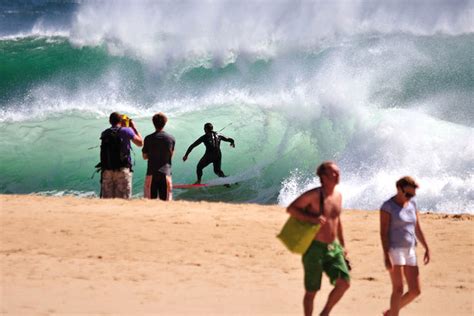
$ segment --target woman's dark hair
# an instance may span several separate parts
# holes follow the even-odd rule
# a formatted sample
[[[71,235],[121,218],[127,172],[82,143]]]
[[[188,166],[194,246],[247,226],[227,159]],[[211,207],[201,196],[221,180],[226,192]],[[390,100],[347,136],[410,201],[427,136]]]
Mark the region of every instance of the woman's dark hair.
[[[396,187],[400,188],[404,188],[408,186],[417,189],[419,186],[415,180],[411,177],[410,176],[406,176],[401,178],[396,182]]]

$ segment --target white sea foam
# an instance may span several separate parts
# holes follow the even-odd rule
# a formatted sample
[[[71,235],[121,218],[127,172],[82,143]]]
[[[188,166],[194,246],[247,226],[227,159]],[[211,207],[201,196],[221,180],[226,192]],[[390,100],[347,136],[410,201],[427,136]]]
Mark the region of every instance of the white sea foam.
[[[105,44],[113,54],[130,54],[157,67],[162,68],[177,60],[187,60],[210,56],[216,65],[221,65],[236,55],[245,55],[274,56],[275,52],[294,47],[300,48],[318,46],[321,42],[361,34],[378,34],[405,33],[419,35],[447,34],[456,35],[474,32],[472,17],[474,13],[474,3],[470,1],[415,1],[411,2],[381,1],[321,1],[279,1],[275,2],[261,1],[173,1],[169,2],[139,1],[120,1],[86,2],[80,7],[71,31],[71,38],[76,45],[98,45]]]
[[[43,191],[32,193],[33,195],[50,196],[60,197],[67,196],[72,196],[82,198],[94,198],[98,197],[95,191],[87,191],[67,190],[52,190],[50,191]]]
[[[42,20],[38,20],[29,31],[24,31],[0,36],[0,40],[21,40],[27,38],[44,38],[49,39],[50,42],[55,41],[54,38],[60,38],[65,39],[70,37],[70,30],[63,27],[44,26]]]
[[[474,174],[474,146],[465,140],[472,139],[473,133],[471,128],[456,125],[451,123],[441,122],[423,114],[410,110],[387,110],[372,122],[367,122],[365,129],[356,131],[353,136],[350,143],[338,159],[342,171],[340,189],[344,196],[344,207],[351,208],[376,209],[395,192],[395,182],[401,177],[407,175],[414,176],[420,183],[417,200],[420,208],[427,211],[431,210],[458,213],[474,213],[474,192],[473,188]],[[293,173],[283,181],[278,200],[281,205],[286,205],[307,189],[318,185],[319,181],[310,174]]]

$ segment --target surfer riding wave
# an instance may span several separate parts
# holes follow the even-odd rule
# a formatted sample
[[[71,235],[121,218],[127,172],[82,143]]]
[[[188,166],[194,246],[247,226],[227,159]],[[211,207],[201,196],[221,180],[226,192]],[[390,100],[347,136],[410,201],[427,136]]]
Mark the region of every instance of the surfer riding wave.
[[[222,154],[220,148],[220,142],[222,141],[229,142],[231,147],[235,148],[235,143],[233,139],[224,136],[213,131],[213,125],[210,123],[206,123],[204,126],[204,130],[205,134],[197,139],[194,143],[190,145],[182,159],[185,161],[188,159],[188,156],[195,147],[204,142],[206,149],[205,153],[199,162],[196,168],[197,180],[194,184],[201,184],[201,181],[203,173],[203,169],[209,165],[209,164],[213,163],[214,172],[217,176],[222,177],[227,177],[222,170],[221,167]]]

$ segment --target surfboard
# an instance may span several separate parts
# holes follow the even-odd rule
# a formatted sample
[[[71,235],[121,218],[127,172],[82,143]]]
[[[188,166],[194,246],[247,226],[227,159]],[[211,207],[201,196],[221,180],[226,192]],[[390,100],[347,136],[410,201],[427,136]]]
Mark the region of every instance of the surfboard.
[[[174,184],[171,186],[175,189],[191,189],[198,188],[207,187],[210,185],[206,184]]]
[[[228,187],[228,188],[235,185],[238,185],[238,183],[207,183],[205,184],[174,184],[172,185],[173,189],[194,189],[206,187],[212,187],[221,186]]]

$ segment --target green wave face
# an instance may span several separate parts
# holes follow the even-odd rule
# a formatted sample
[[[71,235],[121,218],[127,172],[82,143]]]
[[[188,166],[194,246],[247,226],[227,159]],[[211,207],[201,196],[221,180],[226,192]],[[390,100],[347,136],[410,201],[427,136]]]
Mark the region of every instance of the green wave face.
[[[2,73],[0,77],[0,104],[4,108],[12,104],[17,105],[19,99],[23,102],[28,101],[32,98],[32,91],[36,88],[48,84],[69,93],[75,93],[88,82],[95,81],[112,68],[119,70],[125,75],[131,75],[136,84],[140,84],[141,66],[138,62],[128,58],[110,56],[104,47],[75,47],[67,39],[59,37],[45,38],[28,37],[16,40],[6,40],[0,41],[0,69]]]
[[[21,96],[28,93],[29,89],[46,81],[59,77],[71,79],[66,83],[72,87],[76,84],[78,80],[87,76],[96,77],[110,64],[106,53],[103,49],[97,48],[93,48],[75,49],[67,40],[60,38],[27,38],[19,40],[8,40],[0,41],[0,62],[2,69],[2,75],[0,78],[0,92],[4,99]]]
[[[173,165],[173,178],[175,183],[191,183],[195,181],[195,168],[204,151],[204,146],[196,148],[185,164],[181,159],[189,145],[202,134],[203,122],[212,121],[216,128],[228,126],[221,133],[236,140],[236,149],[229,147],[226,143],[222,143],[223,161],[222,167],[231,182],[239,182],[239,185],[231,188],[216,187],[189,191],[176,191],[174,196],[184,199],[199,199],[237,201],[274,202],[277,198],[281,182],[288,174],[288,166],[311,172],[314,168],[314,161],[321,160],[320,147],[311,133],[305,133],[295,127],[281,114],[263,111],[258,107],[244,107],[236,105],[216,108],[211,111],[200,111],[171,117],[166,130],[175,136],[177,142]],[[0,143],[10,149],[2,153],[0,171],[3,174],[0,189],[4,193],[26,193],[42,191],[58,191],[99,192],[98,175],[92,180],[93,167],[98,161],[100,132],[107,127],[107,118],[98,119],[78,113],[74,115],[40,121],[20,122],[3,125]],[[140,149],[135,147],[133,155],[135,159],[133,189],[136,195],[141,195],[146,168],[146,161],[142,160]],[[143,135],[153,132],[151,119],[139,118],[135,121]],[[203,182],[216,179],[211,166],[205,169]],[[338,147],[343,147],[344,138],[336,140],[342,144]],[[325,153],[335,155],[338,148],[332,148],[333,153]]]

